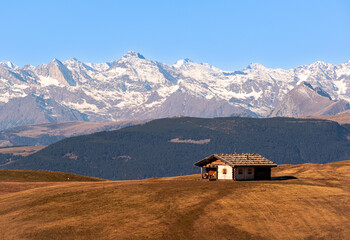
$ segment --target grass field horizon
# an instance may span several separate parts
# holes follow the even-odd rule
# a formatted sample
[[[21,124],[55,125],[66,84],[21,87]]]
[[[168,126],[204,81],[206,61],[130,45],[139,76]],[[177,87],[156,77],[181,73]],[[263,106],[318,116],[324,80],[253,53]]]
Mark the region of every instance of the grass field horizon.
[[[28,170],[12,170],[0,169],[0,181],[28,182],[54,182],[77,181],[107,181],[104,179],[98,178],[70,173],[55,171]]]
[[[332,163],[321,164],[280,165],[272,170],[272,176],[278,179],[288,176],[296,179],[264,181],[216,181],[212,182],[199,180],[199,174],[194,175],[127,181],[74,182],[70,181],[56,182],[19,182],[0,180],[0,239],[347,239],[350,235],[350,160]],[[13,192],[6,192],[6,188],[12,188]]]

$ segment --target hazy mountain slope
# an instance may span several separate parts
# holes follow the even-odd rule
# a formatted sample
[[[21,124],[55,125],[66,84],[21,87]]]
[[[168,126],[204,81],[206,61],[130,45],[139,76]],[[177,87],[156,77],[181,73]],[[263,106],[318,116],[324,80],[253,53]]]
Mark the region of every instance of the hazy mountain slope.
[[[59,103],[52,99],[33,95],[29,95],[22,98],[17,98],[11,99],[8,103],[4,105],[0,105],[0,129],[45,122],[70,121],[84,121],[88,120],[86,115],[68,107]]]
[[[120,120],[167,117],[177,115],[184,115],[204,117],[237,115],[248,116],[266,116],[274,109],[287,93],[302,81],[306,81],[316,88],[318,87],[328,94],[334,100],[350,101],[350,62],[335,65],[319,62],[294,68],[289,70],[267,68],[260,64],[254,63],[239,71],[224,71],[206,63],[196,63],[186,59],[177,61],[174,65],[170,65],[147,59],[139,53],[129,52],[118,60],[105,63],[87,63],[81,62],[74,58],[62,62],[56,59],[47,64],[43,64],[36,67],[28,65],[21,68],[9,62],[1,62],[0,67],[0,101],[0,116],[4,114],[8,117],[0,119],[0,128],[7,128],[29,123],[25,115],[13,107],[13,101],[17,102],[28,96],[37,96],[46,100],[39,110],[35,109],[35,105],[28,106],[28,111],[41,111],[38,116],[43,115],[35,123],[72,120],[76,118],[84,121],[105,122]],[[59,109],[50,116],[47,112],[53,111]]]
[[[8,154],[14,156],[27,156],[34,153],[39,151],[46,147],[45,145],[40,145],[42,146],[25,146],[9,147],[5,147],[1,146],[0,149],[0,154],[3,155]],[[10,155],[9,157],[11,157]]]
[[[213,98],[209,100],[178,91],[177,91],[172,94],[158,107],[144,114],[142,118],[154,116],[163,117],[182,115],[186,116],[209,117],[215,117],[236,115],[241,116],[255,116],[255,114],[248,110],[241,107],[234,108],[227,102],[222,100],[218,100]]]
[[[0,131],[0,146],[3,147],[7,146],[26,145],[48,145],[67,137],[83,135],[103,131],[107,131],[116,130],[125,127],[143,123],[147,122],[149,120],[130,120],[128,121],[108,122],[104,123],[90,122],[83,122],[79,121],[69,122],[59,122],[30,125],[12,128]]]
[[[216,118],[212,119],[190,118],[172,118],[155,120],[142,125],[134,126],[115,131],[95,133],[95,134],[64,139],[30,156],[7,165],[2,168],[13,169],[29,169],[63,171],[92,176],[113,179],[133,179],[190,174],[197,170],[192,163],[214,153],[256,152],[279,164],[284,163],[295,163],[314,162],[323,163],[342,160],[350,158],[349,131],[335,122],[322,120],[283,118],[260,119],[248,118]],[[180,141],[182,140],[195,140],[193,141]]]
[[[270,116],[274,117],[279,116],[300,116],[323,115],[336,114],[342,112],[350,108],[350,104],[343,100],[336,101],[332,101],[331,97],[324,91],[320,88],[313,88],[309,83],[303,82],[290,91],[276,107],[272,112]]]
[[[331,115],[315,116],[306,117],[304,118],[321,119],[328,120],[338,122],[338,123],[343,125],[344,124],[350,124],[350,112],[349,110],[335,115]]]

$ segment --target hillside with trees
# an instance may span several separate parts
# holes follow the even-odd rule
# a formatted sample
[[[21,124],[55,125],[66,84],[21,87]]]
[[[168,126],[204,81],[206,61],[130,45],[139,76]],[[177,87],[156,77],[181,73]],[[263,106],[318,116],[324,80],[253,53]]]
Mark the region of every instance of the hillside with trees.
[[[155,120],[145,124],[129,127],[116,131],[96,133],[89,135],[68,138],[51,145],[36,153],[12,162],[2,167],[8,169],[23,169],[61,171],[109,179],[141,179],[145,178],[182,175],[198,173],[199,169],[193,166],[194,162],[214,153],[258,153],[278,164],[324,163],[350,159],[350,142],[347,138],[350,134],[348,129],[333,121],[314,119],[277,118],[264,119],[232,117],[228,118],[215,118],[211,119],[182,117]]]

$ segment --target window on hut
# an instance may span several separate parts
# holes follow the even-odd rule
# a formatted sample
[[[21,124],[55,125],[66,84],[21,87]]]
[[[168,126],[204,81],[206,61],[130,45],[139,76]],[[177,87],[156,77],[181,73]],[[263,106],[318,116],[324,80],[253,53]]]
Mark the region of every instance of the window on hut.
[[[222,170],[222,174],[227,174],[227,169],[225,168],[223,169]]]
[[[238,169],[238,174],[243,174],[243,169]]]
[[[252,168],[248,168],[248,174],[252,174],[253,171]]]

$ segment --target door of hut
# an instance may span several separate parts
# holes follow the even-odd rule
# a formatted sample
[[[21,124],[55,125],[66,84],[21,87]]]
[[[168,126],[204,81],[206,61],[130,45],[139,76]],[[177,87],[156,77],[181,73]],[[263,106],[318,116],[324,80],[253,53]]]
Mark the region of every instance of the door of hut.
[[[252,167],[237,167],[235,173],[235,179],[238,180],[253,180],[254,178],[254,168]]]

